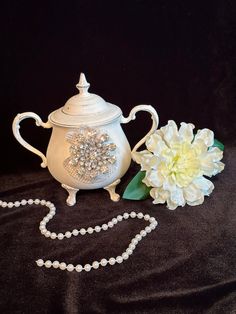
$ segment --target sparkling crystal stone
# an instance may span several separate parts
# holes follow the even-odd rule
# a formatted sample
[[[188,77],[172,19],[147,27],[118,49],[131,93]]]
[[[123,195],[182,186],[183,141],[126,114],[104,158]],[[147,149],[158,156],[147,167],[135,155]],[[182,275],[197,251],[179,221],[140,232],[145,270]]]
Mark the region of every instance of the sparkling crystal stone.
[[[108,147],[108,149],[112,151],[116,149],[116,145],[114,143],[110,143]]]
[[[75,177],[89,181],[94,180],[98,176],[109,172],[109,168],[116,162],[116,156],[109,153],[117,148],[114,143],[107,143],[109,140],[109,135],[105,133],[101,133],[97,130],[92,128],[86,127],[82,127],[75,131],[71,131],[67,133],[66,137],[68,141],[71,145],[69,149],[70,155],[64,162],[65,168]]]
[[[109,137],[108,134],[102,134],[100,138],[101,143],[102,142],[104,142],[108,141]]]

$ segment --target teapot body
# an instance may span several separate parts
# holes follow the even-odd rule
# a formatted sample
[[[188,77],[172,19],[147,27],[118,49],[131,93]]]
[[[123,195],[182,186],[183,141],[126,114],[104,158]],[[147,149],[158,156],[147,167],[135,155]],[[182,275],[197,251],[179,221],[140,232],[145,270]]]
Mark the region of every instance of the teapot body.
[[[55,125],[54,124],[46,155],[48,168],[53,177],[65,186],[75,189],[92,189],[103,188],[111,184],[122,177],[126,172],[129,167],[131,160],[131,149],[127,139],[121,127],[119,119],[115,119],[117,120],[103,126],[82,125],[71,128]],[[103,135],[107,135],[107,140],[102,143],[98,140]],[[110,152],[103,148],[113,145],[113,150]],[[84,140],[78,140],[82,136]],[[87,136],[90,131],[90,138]],[[77,146],[82,146],[83,150]],[[105,166],[105,170],[101,168]],[[83,169],[82,173],[79,171]],[[111,162],[108,161],[112,158]]]
[[[117,106],[107,102],[99,96],[88,91],[90,85],[86,80],[85,75],[81,72],[79,83],[75,86],[79,89],[79,93],[68,99],[64,106],[56,110],[49,115],[48,121],[44,123],[36,113],[32,112],[26,112],[18,114],[15,118],[12,125],[13,134],[20,144],[33,153],[39,156],[42,160],[41,167],[48,168],[53,177],[61,183],[62,187],[66,189],[69,194],[67,201],[68,206],[73,206],[76,202],[76,193],[81,189],[94,189],[103,188],[109,192],[110,198],[114,201],[118,201],[120,197],[115,191],[116,186],[120,183],[120,178],[125,174],[129,167],[132,158],[135,162],[135,152],[157,128],[159,120],[156,110],[151,105],[139,105],[134,107],[130,112],[127,118],[123,117],[121,109]],[[40,151],[24,140],[20,133],[20,124],[23,120],[30,118],[35,119],[36,125],[45,128],[52,128],[52,133],[48,146],[46,156]],[[140,111],[145,111],[151,114],[152,122],[152,126],[149,132],[131,149],[126,137],[121,127],[122,123],[128,123],[136,118],[136,113]]]

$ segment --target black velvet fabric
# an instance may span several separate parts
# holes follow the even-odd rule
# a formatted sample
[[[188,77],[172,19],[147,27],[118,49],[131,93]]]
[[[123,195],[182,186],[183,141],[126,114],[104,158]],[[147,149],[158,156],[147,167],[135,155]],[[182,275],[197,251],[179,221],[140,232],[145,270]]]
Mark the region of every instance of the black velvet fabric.
[[[127,246],[131,238],[147,224],[142,220],[131,220],[123,221],[108,231],[60,241],[47,239],[41,235],[38,229],[40,221],[47,211],[45,207],[34,205],[10,209],[1,209],[0,213],[1,297],[0,303],[1,313],[236,313],[236,265],[235,232],[236,228],[235,209],[236,201],[235,192],[236,188],[235,147],[227,147],[224,160],[227,165],[225,171],[214,180],[215,189],[211,196],[200,206],[179,208],[172,212],[163,205],[153,205],[150,198],[144,201],[132,201],[122,200],[117,203],[111,202],[105,190],[83,191],[78,192],[77,203],[72,209],[65,204],[66,193],[52,177],[44,170],[37,172],[20,173],[1,177],[1,197],[8,201],[32,198],[50,199],[57,206],[57,214],[48,225],[50,231],[63,232],[77,228],[100,225],[118,214],[132,211],[147,213],[155,217],[159,223],[159,227],[142,240],[130,258],[121,264],[81,273],[63,271],[36,267],[35,261],[39,258],[62,261],[75,264],[79,263],[83,264],[121,254]],[[131,177],[138,168],[133,165],[118,188],[121,193]]]
[[[0,144],[0,199],[10,201],[32,198],[46,199],[54,202],[58,213],[48,225],[49,229],[56,232],[91,226],[100,225],[118,214],[135,210],[155,216],[159,223],[158,228],[143,239],[129,259],[120,265],[110,266],[89,272],[76,273],[36,267],[35,261],[39,258],[85,264],[106,257],[116,256],[123,252],[132,237],[146,225],[144,221],[130,220],[120,223],[109,231],[61,241],[46,239],[38,230],[39,222],[47,212],[45,207],[34,205],[10,209],[0,208],[0,313],[89,313],[211,313],[236,313],[236,236],[235,158],[236,154],[236,105],[235,28],[236,6],[235,0],[203,1],[158,1],[154,0],[100,1],[81,0],[36,2],[11,0],[3,3],[1,7],[1,69]],[[79,191],[77,205],[71,208],[64,204],[67,194],[46,170],[39,170],[39,158],[31,154],[18,144],[12,134],[11,123],[18,112],[35,111],[45,122],[49,113],[64,105],[65,101],[76,93],[75,87],[80,73],[84,71],[91,86],[90,91],[119,106],[126,117],[134,105],[144,103],[153,105],[160,117],[160,126],[164,126],[169,119],[194,123],[197,128],[210,128],[226,146],[224,160],[226,167],[223,173],[214,178],[215,189],[211,196],[200,206],[179,208],[172,212],[163,205],[153,205],[151,198],[140,202],[122,200],[117,203],[111,202],[105,190]],[[36,128],[33,121],[23,121],[21,127],[21,136],[45,153],[51,131]],[[123,127],[132,147],[150,127],[150,116],[141,112],[135,121]],[[122,194],[128,182],[139,168],[133,163],[117,189]]]

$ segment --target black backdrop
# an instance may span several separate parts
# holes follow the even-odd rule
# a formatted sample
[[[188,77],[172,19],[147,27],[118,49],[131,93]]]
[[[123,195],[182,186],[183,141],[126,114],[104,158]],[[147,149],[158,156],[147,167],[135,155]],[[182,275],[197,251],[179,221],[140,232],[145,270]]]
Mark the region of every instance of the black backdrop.
[[[236,228],[235,211],[236,206],[235,193],[236,188],[235,147],[236,115],[235,62],[236,6],[234,0],[210,1],[83,1],[12,1],[1,3],[1,55],[2,71],[0,116],[1,174],[0,198],[9,201],[25,198],[44,198],[53,201],[58,209],[58,214],[48,228],[57,232],[105,223],[116,215],[130,209],[146,212],[158,219],[161,227],[143,240],[132,258],[120,265],[80,274],[37,268],[33,261],[38,258],[64,260],[75,264],[79,262],[83,264],[122,252],[130,239],[139,230],[141,223],[129,221],[106,233],[89,238],[54,241],[45,239],[38,231],[38,223],[46,213],[45,209],[29,206],[0,211],[0,313],[202,313],[235,313],[236,303],[235,293],[236,269],[235,232]],[[64,105],[65,101],[76,92],[75,86],[83,70],[91,86],[91,91],[120,106],[126,117],[134,105],[145,103],[154,105],[160,117],[160,124],[164,125],[169,120],[192,122],[199,128],[207,127],[215,131],[216,137],[226,144],[225,158],[226,170],[214,180],[215,192],[201,206],[180,208],[175,211],[168,211],[164,205],[153,206],[150,199],[140,202],[122,200],[118,203],[110,202],[105,191],[100,190],[79,192],[77,205],[70,209],[65,204],[66,193],[46,170],[39,170],[40,159],[26,150],[14,139],[11,129],[12,120],[18,112],[35,111],[45,122],[50,112]],[[45,152],[51,131],[35,127],[33,119],[22,123],[21,134],[32,144]],[[139,113],[137,120],[124,127],[131,144],[135,144],[151,125],[148,113]],[[137,168],[133,165],[118,187],[118,192],[122,192]]]
[[[80,72],[84,71],[91,86],[91,91],[122,108],[123,114],[127,115],[133,106],[142,103],[153,104],[160,116],[160,124],[164,125],[170,119],[194,123],[199,128],[208,127],[214,130],[217,137],[223,141],[231,141],[234,136],[236,128],[235,121],[235,62],[235,20],[234,1],[138,1],[49,1],[45,5],[22,1],[9,1],[2,9],[2,28],[3,38],[1,49],[4,55],[2,62],[3,70],[1,88],[3,92],[0,111],[1,133],[0,141],[5,153],[0,155],[4,165],[3,170],[13,170],[17,167],[31,169],[38,166],[39,159],[28,152],[17,143],[12,136],[11,127],[12,120],[17,113],[27,111],[37,112],[45,122],[50,112],[64,105],[65,101],[76,92],[75,85],[78,81]],[[33,121],[26,121],[22,127],[21,132],[30,142],[45,151],[47,146],[50,131],[35,128]],[[131,123],[125,128],[132,146],[151,125],[147,115],[139,114],[139,123]]]

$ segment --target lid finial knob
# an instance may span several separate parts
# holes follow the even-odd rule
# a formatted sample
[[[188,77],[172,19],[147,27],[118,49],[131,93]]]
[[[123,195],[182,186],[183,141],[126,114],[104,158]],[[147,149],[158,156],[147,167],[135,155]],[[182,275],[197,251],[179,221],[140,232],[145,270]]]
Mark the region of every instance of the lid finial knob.
[[[87,81],[84,73],[81,73],[80,76],[79,82],[76,86],[79,91],[80,91],[80,94],[88,94],[88,90],[90,86],[90,85]]]

